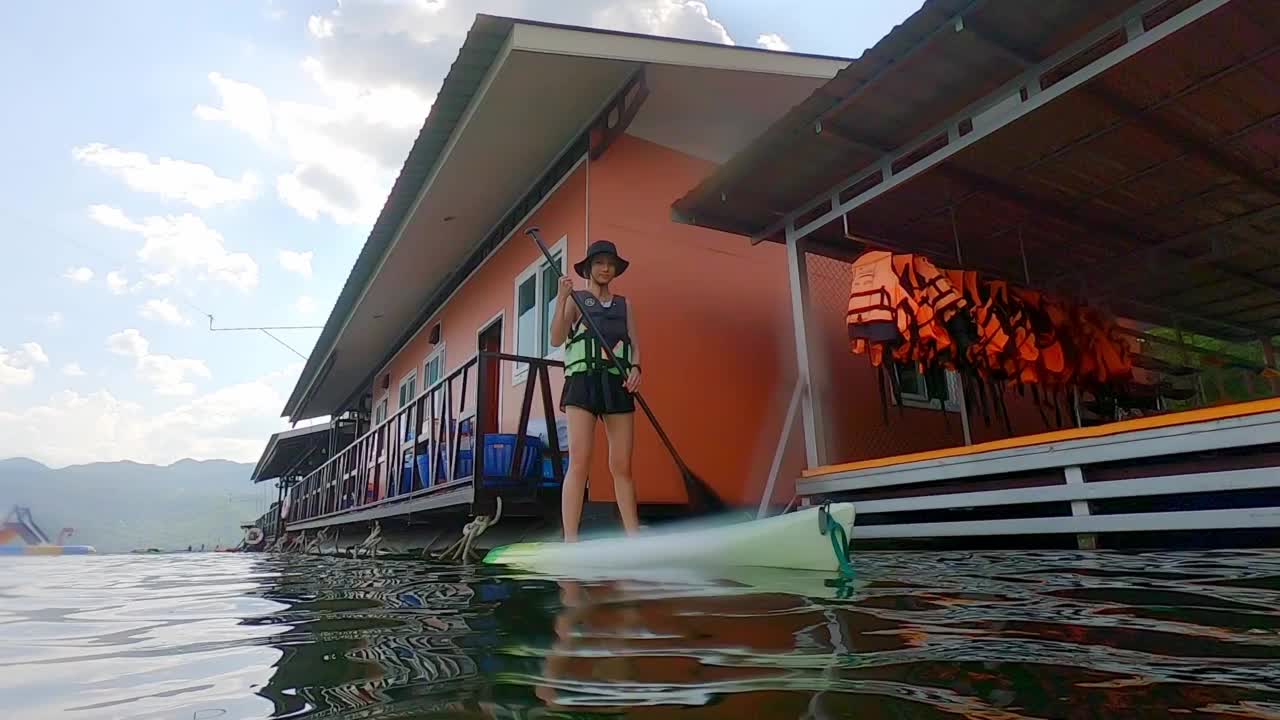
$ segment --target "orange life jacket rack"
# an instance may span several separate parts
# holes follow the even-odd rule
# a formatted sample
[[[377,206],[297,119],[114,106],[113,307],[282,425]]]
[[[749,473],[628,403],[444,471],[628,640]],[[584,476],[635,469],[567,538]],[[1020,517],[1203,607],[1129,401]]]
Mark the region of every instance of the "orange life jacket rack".
[[[878,380],[884,404],[886,383],[901,407],[901,391],[895,374],[886,367],[885,357],[896,363],[914,365],[922,375],[934,367],[957,371],[970,382],[964,383],[967,406],[980,412],[989,426],[991,409],[1012,432],[1002,398],[1007,384],[1012,384],[1022,395],[1028,388],[1042,417],[1049,424],[1045,409],[1052,405],[1057,426],[1062,427],[1062,407],[1070,388],[1109,393],[1133,378],[1131,352],[1117,325],[1094,308],[1000,280],[982,279],[976,271],[938,268],[924,256],[875,250],[860,255],[854,263],[846,319],[852,353],[869,355],[872,365],[886,374]]]

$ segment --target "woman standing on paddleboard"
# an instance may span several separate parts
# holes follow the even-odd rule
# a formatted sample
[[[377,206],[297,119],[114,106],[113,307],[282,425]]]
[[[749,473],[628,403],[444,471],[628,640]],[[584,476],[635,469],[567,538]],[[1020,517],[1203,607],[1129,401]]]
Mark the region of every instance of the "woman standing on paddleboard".
[[[574,290],[571,277],[561,278],[550,331],[553,346],[567,345],[565,353],[565,381],[560,406],[567,414],[569,434],[569,465],[562,492],[562,516],[565,542],[577,541],[587,475],[590,467],[597,419],[604,422],[608,444],[609,464],[622,523],[628,535],[637,533],[639,525],[631,467],[634,432],[635,402],[632,395],[640,385],[640,366],[633,311],[625,297],[613,293],[609,285],[630,266],[610,241],[596,241],[589,246],[586,257],[573,266],[577,274],[588,281],[586,290]],[[577,304],[569,301],[574,293],[625,370],[625,376],[611,360],[582,319]]]

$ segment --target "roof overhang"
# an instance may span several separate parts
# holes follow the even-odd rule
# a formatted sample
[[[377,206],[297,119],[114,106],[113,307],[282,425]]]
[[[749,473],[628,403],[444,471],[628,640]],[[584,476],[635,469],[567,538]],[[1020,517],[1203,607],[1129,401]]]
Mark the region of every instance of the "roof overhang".
[[[561,163],[593,121],[641,67],[685,68],[691,72],[722,71],[795,79],[796,100],[835,75],[847,60],[480,16],[476,19],[424,125],[283,411],[293,421],[338,412],[372,377],[388,353],[407,340],[405,333],[441,304],[443,294],[460,280],[464,266],[537,181]],[[749,127],[739,146],[765,127]],[[776,107],[768,122],[783,110]]]
[[[257,483],[278,478],[305,476],[328,460],[328,451],[330,443],[331,423],[322,423],[316,425],[279,432],[271,436],[251,475],[251,482]]]
[[[1280,253],[1272,243],[1280,228],[1280,96],[1273,91],[1280,72],[1280,4],[1239,0],[1100,0],[1088,3],[1027,3],[1020,0],[933,0],[673,206],[681,220],[762,240],[802,239],[813,252],[848,256],[868,246],[927,254],[940,261],[1078,294],[1130,318],[1238,340],[1275,335],[1280,329]]]

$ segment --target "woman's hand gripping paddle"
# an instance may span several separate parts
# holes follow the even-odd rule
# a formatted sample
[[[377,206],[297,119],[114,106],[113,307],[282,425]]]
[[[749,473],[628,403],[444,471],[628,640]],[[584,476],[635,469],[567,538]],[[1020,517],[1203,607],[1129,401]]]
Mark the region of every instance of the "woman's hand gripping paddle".
[[[691,508],[697,513],[716,513],[726,510],[726,505],[716,492],[692,471],[684,462],[643,397],[636,391],[633,395],[682,473],[684,483]],[[614,353],[611,347],[607,345],[601,332],[587,313],[576,293],[569,294],[577,307],[582,319],[616,367],[625,376],[626,370]],[[530,227],[525,231],[535,242],[559,278],[559,267],[541,237],[538,227]]]

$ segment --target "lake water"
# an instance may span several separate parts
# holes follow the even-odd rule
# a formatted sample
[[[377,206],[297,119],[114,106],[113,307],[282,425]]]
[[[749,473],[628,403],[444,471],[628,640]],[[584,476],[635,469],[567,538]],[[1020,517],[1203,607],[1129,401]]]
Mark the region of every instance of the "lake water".
[[[1050,552],[999,553],[859,554],[851,597],[835,600],[808,576],[772,576],[762,590],[688,581],[560,582],[484,568],[459,570],[416,562],[217,554],[0,559],[0,715],[6,718],[120,719],[637,717],[642,718],[1280,718],[1280,552],[1225,551],[1126,555]]]

